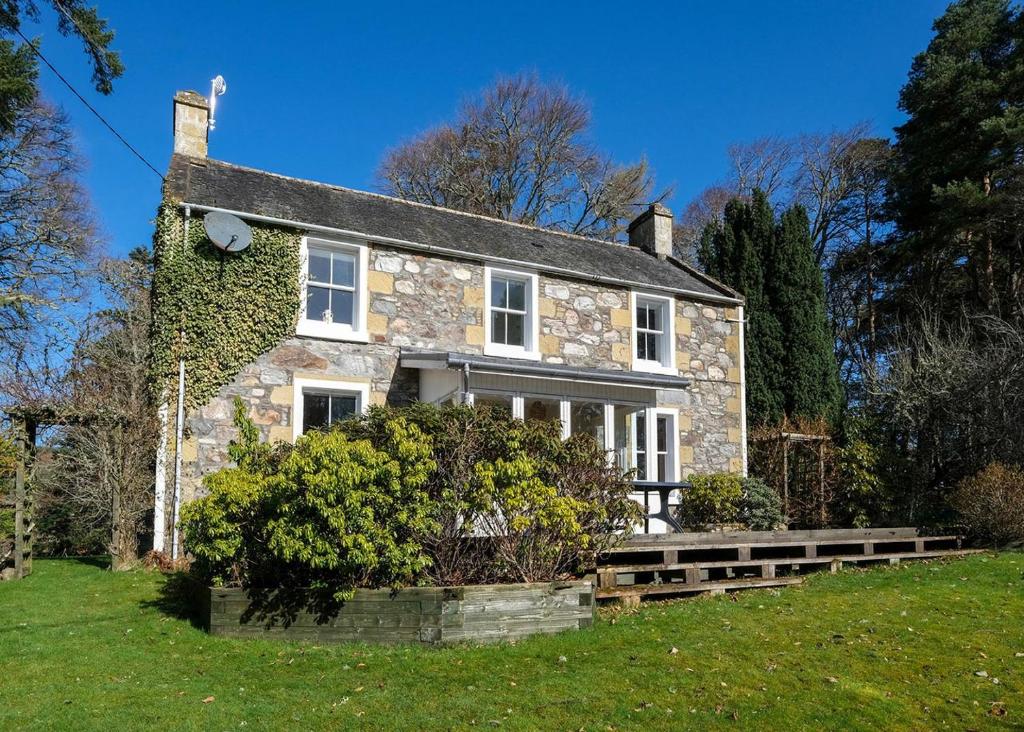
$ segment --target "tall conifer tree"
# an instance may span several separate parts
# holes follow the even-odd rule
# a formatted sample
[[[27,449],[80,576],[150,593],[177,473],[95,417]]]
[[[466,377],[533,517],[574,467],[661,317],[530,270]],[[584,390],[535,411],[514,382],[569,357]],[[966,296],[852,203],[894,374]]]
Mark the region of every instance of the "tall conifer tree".
[[[782,330],[769,302],[765,289],[764,262],[772,260],[774,215],[766,197],[761,191],[755,191],[750,201],[735,199],[727,205],[722,224],[714,223],[706,228],[701,238],[700,258],[706,272],[744,294],[746,302],[746,380],[748,421],[755,426],[777,423],[783,415],[785,406],[780,365],[783,355]]]
[[[1020,212],[1024,191],[1024,15],[1018,5],[1007,0],[958,0],[934,23],[935,35],[926,50],[914,59],[907,83],[900,92],[900,107],[909,117],[896,131],[895,164],[890,187],[898,232],[887,252],[890,283],[886,304],[905,319],[924,303],[930,313],[954,321],[965,309],[1024,319],[1024,226]]]
[[[841,393],[833,342],[827,319],[822,274],[816,263],[808,216],[803,206],[796,204],[783,213],[774,233],[775,244],[770,259],[765,261],[765,290],[770,294],[770,305],[781,328],[783,349],[781,376],[786,414],[791,417],[824,418],[832,420],[837,416]]]

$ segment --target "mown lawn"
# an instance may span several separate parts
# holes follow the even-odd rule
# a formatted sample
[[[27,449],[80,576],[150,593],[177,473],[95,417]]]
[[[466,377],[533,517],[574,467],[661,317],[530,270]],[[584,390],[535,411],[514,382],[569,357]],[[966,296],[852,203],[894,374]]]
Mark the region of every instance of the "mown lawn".
[[[154,572],[112,574],[87,561],[37,561],[35,574],[25,582],[0,584],[0,729],[464,729],[472,727],[575,730],[634,729],[1022,729],[1024,718],[1024,554],[1008,553],[940,563],[932,562],[814,576],[804,587],[648,605],[629,614],[605,610],[592,630],[498,646],[446,648],[287,645],[271,642],[211,638],[174,614],[160,598],[165,579]]]

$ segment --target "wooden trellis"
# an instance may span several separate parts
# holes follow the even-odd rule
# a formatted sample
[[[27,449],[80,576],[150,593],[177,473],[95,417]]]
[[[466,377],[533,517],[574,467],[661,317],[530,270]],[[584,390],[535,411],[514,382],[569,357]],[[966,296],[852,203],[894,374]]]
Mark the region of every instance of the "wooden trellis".
[[[34,523],[33,516],[34,501],[30,473],[36,453],[36,442],[39,426],[93,425],[100,421],[101,417],[98,413],[87,413],[46,405],[45,406],[13,407],[5,410],[13,431],[16,455],[14,490],[14,522],[13,579],[22,579],[32,573]],[[5,568],[0,561],[0,572]]]
[[[824,435],[780,431],[751,436],[750,441],[755,448],[752,452],[753,471],[777,490],[782,500],[783,510],[788,525],[795,513],[801,518],[801,523],[811,524],[816,528],[822,528],[828,525],[828,449],[831,443],[831,437]]]

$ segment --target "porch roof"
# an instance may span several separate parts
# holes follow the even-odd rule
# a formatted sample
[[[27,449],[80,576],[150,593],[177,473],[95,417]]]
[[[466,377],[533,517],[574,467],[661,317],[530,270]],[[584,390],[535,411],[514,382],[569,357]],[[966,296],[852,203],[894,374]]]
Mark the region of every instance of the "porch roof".
[[[688,388],[692,381],[684,377],[659,374],[607,369],[577,367],[560,364],[550,364],[446,351],[435,351],[401,348],[400,365],[406,368],[463,370],[468,367],[469,371],[522,377],[545,378],[643,388],[676,390]]]

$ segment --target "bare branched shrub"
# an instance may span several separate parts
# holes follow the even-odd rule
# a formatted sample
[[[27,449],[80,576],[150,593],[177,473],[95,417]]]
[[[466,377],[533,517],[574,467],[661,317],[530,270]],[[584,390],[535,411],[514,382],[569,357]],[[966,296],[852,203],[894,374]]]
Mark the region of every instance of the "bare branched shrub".
[[[908,517],[912,520],[942,512],[950,488],[991,462],[1024,465],[1024,363],[1024,327],[989,315],[966,316],[950,325],[927,313],[912,327],[907,327],[891,355],[887,374],[872,384],[872,393],[893,430],[893,439],[905,463],[902,491]]]
[[[995,462],[990,464],[974,475],[960,482],[952,496],[951,502],[961,519],[976,538],[984,542],[999,546],[1024,541],[1024,469]]]
[[[82,415],[87,421],[68,424],[56,454],[57,492],[78,509],[78,519],[92,527],[110,529],[109,549],[115,568],[133,563],[138,554],[138,542],[145,516],[152,507],[153,464],[158,432],[147,383],[149,351],[148,263],[136,260],[105,262],[101,269],[108,297],[114,306],[96,315],[76,351],[71,378],[71,407],[73,415]]]

